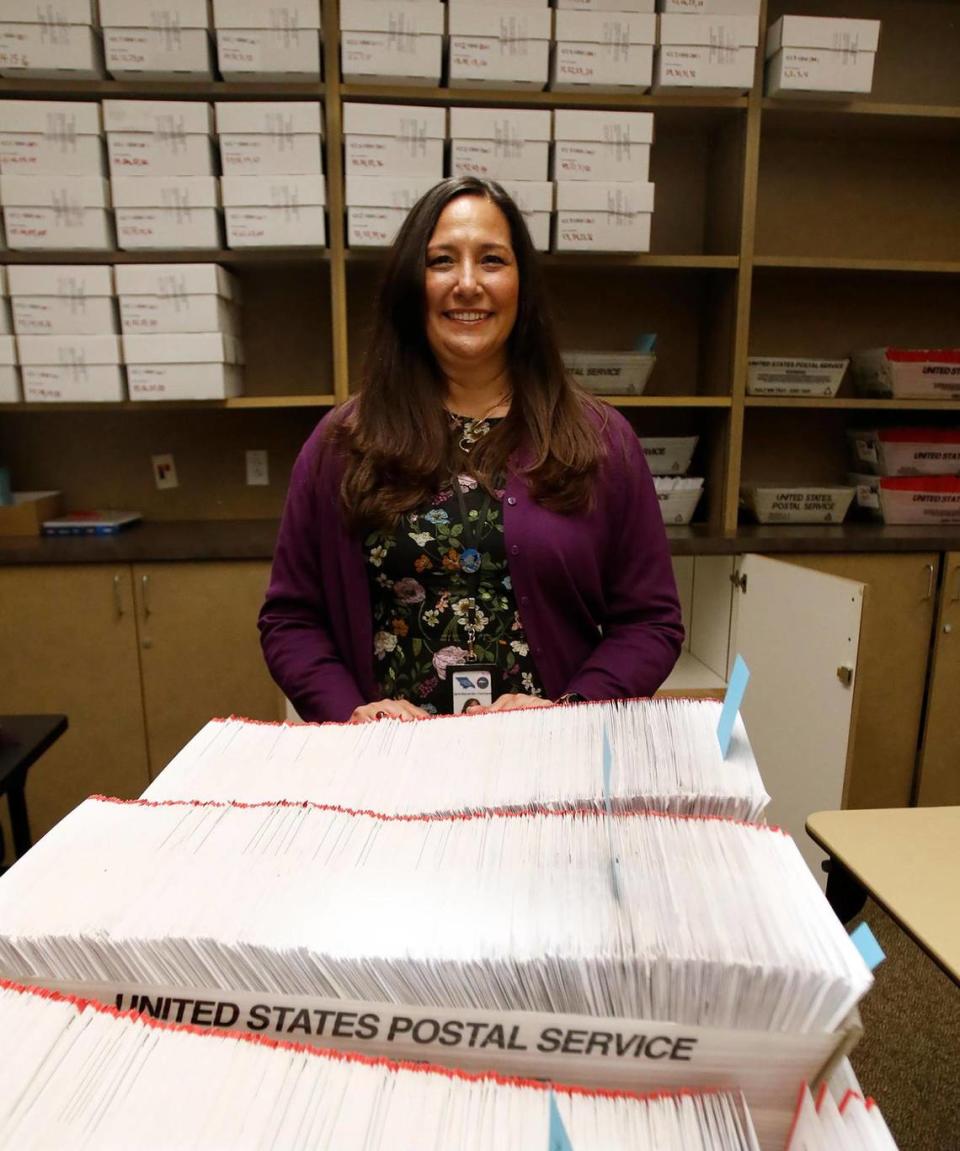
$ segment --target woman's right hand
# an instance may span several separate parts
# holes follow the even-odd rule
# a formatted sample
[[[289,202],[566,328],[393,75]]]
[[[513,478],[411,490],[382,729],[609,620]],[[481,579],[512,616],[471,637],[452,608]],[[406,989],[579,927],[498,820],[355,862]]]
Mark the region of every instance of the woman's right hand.
[[[406,700],[383,699],[359,706],[352,712],[349,723],[369,723],[385,718],[397,718],[401,720],[409,720],[428,717],[429,713]]]

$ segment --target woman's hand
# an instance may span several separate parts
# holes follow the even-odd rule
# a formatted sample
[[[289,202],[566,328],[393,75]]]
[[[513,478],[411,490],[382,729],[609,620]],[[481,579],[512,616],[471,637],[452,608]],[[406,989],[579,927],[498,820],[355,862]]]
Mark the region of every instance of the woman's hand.
[[[427,717],[429,713],[406,700],[383,699],[362,705],[354,709],[349,721],[351,723],[369,723],[385,718],[397,718],[401,720],[409,720]]]
[[[538,708],[555,706],[553,701],[534,696],[518,693],[508,693],[500,696],[491,704],[486,706],[480,705],[474,705],[465,709],[465,714],[478,714],[524,708]]]

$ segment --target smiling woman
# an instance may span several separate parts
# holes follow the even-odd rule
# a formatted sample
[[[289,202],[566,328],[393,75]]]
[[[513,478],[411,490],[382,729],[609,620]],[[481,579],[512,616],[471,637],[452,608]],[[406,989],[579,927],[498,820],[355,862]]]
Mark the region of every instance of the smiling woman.
[[[684,636],[669,554],[654,489],[636,436],[623,417],[584,394],[565,373],[547,309],[535,252],[517,206],[495,182],[460,177],[439,183],[413,207],[388,256],[358,396],[320,422],[295,465],[260,625],[267,666],[304,719],[370,721],[387,716],[413,718],[436,712],[495,710],[581,698],[602,699],[652,694],[671,671]]]

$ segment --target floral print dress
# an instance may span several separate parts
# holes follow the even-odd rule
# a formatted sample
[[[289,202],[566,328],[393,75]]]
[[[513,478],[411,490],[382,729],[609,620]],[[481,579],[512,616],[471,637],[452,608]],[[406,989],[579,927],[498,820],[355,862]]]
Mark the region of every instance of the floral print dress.
[[[507,692],[541,695],[542,689],[524,634],[511,584],[504,543],[500,490],[492,499],[465,469],[457,478],[461,499],[450,482],[426,505],[405,513],[395,531],[376,531],[365,537],[364,552],[371,592],[374,627],[374,671],[383,698],[404,698],[433,714],[452,711],[452,694],[446,671],[450,665],[469,662],[468,643],[472,632],[475,661],[495,665],[494,696]],[[451,431],[467,446],[479,439],[497,420],[474,420],[451,414]],[[464,571],[460,563],[471,542],[480,554],[475,575]],[[461,504],[469,521],[465,539]]]

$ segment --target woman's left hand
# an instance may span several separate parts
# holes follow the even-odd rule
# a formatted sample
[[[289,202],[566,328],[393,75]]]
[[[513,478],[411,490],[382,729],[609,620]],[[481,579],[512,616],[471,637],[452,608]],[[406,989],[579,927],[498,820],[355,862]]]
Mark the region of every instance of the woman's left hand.
[[[465,714],[477,714],[525,708],[538,708],[555,706],[553,701],[534,696],[518,693],[508,693],[500,696],[491,704],[486,706],[480,705],[474,705],[465,709]]]

